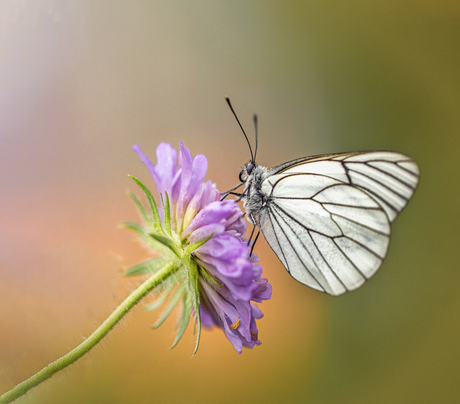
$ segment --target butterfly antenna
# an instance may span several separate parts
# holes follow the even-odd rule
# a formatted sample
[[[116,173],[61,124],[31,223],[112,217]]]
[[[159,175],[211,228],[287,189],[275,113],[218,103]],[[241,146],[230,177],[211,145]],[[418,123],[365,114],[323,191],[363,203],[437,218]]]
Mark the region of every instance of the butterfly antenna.
[[[225,97],[226,100],[229,106],[243,133],[245,137],[249,147],[251,155],[251,161],[254,162],[254,156],[251,145],[247,136],[236,114],[232,106],[229,98],[227,97]]]
[[[255,139],[256,145],[255,145],[254,162],[256,161],[258,146],[258,119],[257,114],[254,114],[253,118],[254,122],[255,130]]]

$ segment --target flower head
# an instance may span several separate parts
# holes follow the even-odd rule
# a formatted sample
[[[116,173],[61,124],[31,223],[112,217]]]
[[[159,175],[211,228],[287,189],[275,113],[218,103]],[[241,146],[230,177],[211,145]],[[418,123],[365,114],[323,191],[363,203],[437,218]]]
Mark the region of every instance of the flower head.
[[[182,317],[175,345],[187,327],[190,316],[194,313],[198,330],[197,347],[199,339],[201,323],[206,327],[216,326],[222,328],[237,352],[241,354],[243,346],[252,347],[259,344],[256,320],[264,315],[252,302],[260,303],[271,297],[271,286],[262,275],[262,267],[257,263],[258,259],[251,251],[244,237],[247,226],[240,208],[234,200],[220,201],[220,193],[212,182],[204,180],[208,164],[205,156],[199,154],[193,158],[189,150],[181,144],[179,153],[168,143],[160,143],[156,150],[157,164],[152,162],[136,143],[133,148],[150,172],[163,203],[158,211],[149,192],[139,181],[135,179],[148,195],[151,203],[152,218],[148,217],[138,200],[133,195],[149,227],[145,230],[131,223],[127,226],[137,231],[153,247],[166,254],[162,258],[149,261],[128,271],[130,275],[156,270],[167,260],[177,260],[177,271],[173,280],[165,286],[161,302],[169,292],[175,289],[170,305],[159,323],[170,313],[173,306],[182,298]],[[158,303],[151,306],[156,308]]]

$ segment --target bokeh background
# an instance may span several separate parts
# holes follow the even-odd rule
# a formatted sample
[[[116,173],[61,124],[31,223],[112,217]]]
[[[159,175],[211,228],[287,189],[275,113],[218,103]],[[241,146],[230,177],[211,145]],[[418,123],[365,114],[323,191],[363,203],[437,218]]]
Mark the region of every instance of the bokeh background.
[[[460,2],[452,0],[253,1],[120,0],[4,0],[0,4],[0,392],[10,388],[81,342],[141,280],[120,278],[124,269],[145,259],[149,255],[118,222],[139,219],[126,190],[137,190],[126,174],[134,174],[152,186],[146,171],[130,148],[136,142],[152,156],[160,140],[178,146],[180,140],[196,154],[205,154],[209,160],[208,176],[224,191],[237,183],[238,172],[249,157],[247,146],[223,98],[229,94],[247,132],[253,134],[252,113],[259,114],[260,145],[258,163],[268,166],[311,154],[378,148],[395,149],[411,155],[421,166],[421,183],[412,201],[394,224],[392,241],[387,259],[378,274],[360,290],[334,299],[292,281],[263,240],[255,247],[274,290],[272,299],[260,305],[266,316],[259,322],[261,345],[238,356],[220,330],[204,331],[199,353],[191,358],[194,342],[190,329],[176,349],[168,350],[174,338],[174,318],[155,331],[149,329],[158,316],[138,306],[87,356],[20,399],[17,403],[279,403],[451,403],[460,401],[460,306],[458,258],[459,246]]]

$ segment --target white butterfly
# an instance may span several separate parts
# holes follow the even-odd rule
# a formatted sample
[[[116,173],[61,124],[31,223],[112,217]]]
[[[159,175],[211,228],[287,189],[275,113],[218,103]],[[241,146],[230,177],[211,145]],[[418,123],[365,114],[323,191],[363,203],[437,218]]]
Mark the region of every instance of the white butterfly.
[[[240,194],[248,219],[261,230],[268,243],[292,277],[303,284],[331,295],[339,295],[358,288],[378,270],[387,254],[391,230],[390,225],[412,197],[419,179],[419,169],[416,163],[406,155],[394,151],[376,150],[323,155],[302,158],[285,163],[270,169],[257,165],[251,151],[251,160],[244,167],[239,177],[245,190]]]

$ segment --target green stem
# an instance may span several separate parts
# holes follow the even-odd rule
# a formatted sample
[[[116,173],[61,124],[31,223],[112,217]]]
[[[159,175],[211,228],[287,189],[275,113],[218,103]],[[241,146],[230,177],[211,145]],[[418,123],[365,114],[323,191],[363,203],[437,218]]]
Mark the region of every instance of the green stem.
[[[60,358],[53,362],[26,380],[20,383],[12,389],[0,396],[0,404],[10,403],[27,392],[27,391],[48,379],[57,372],[72,364],[85,354],[92,348],[119,322],[122,317],[156,286],[174,272],[177,268],[177,262],[171,262],[166,265],[160,270],[156,272],[127,297],[107,319],[83,342],[78,346]]]

